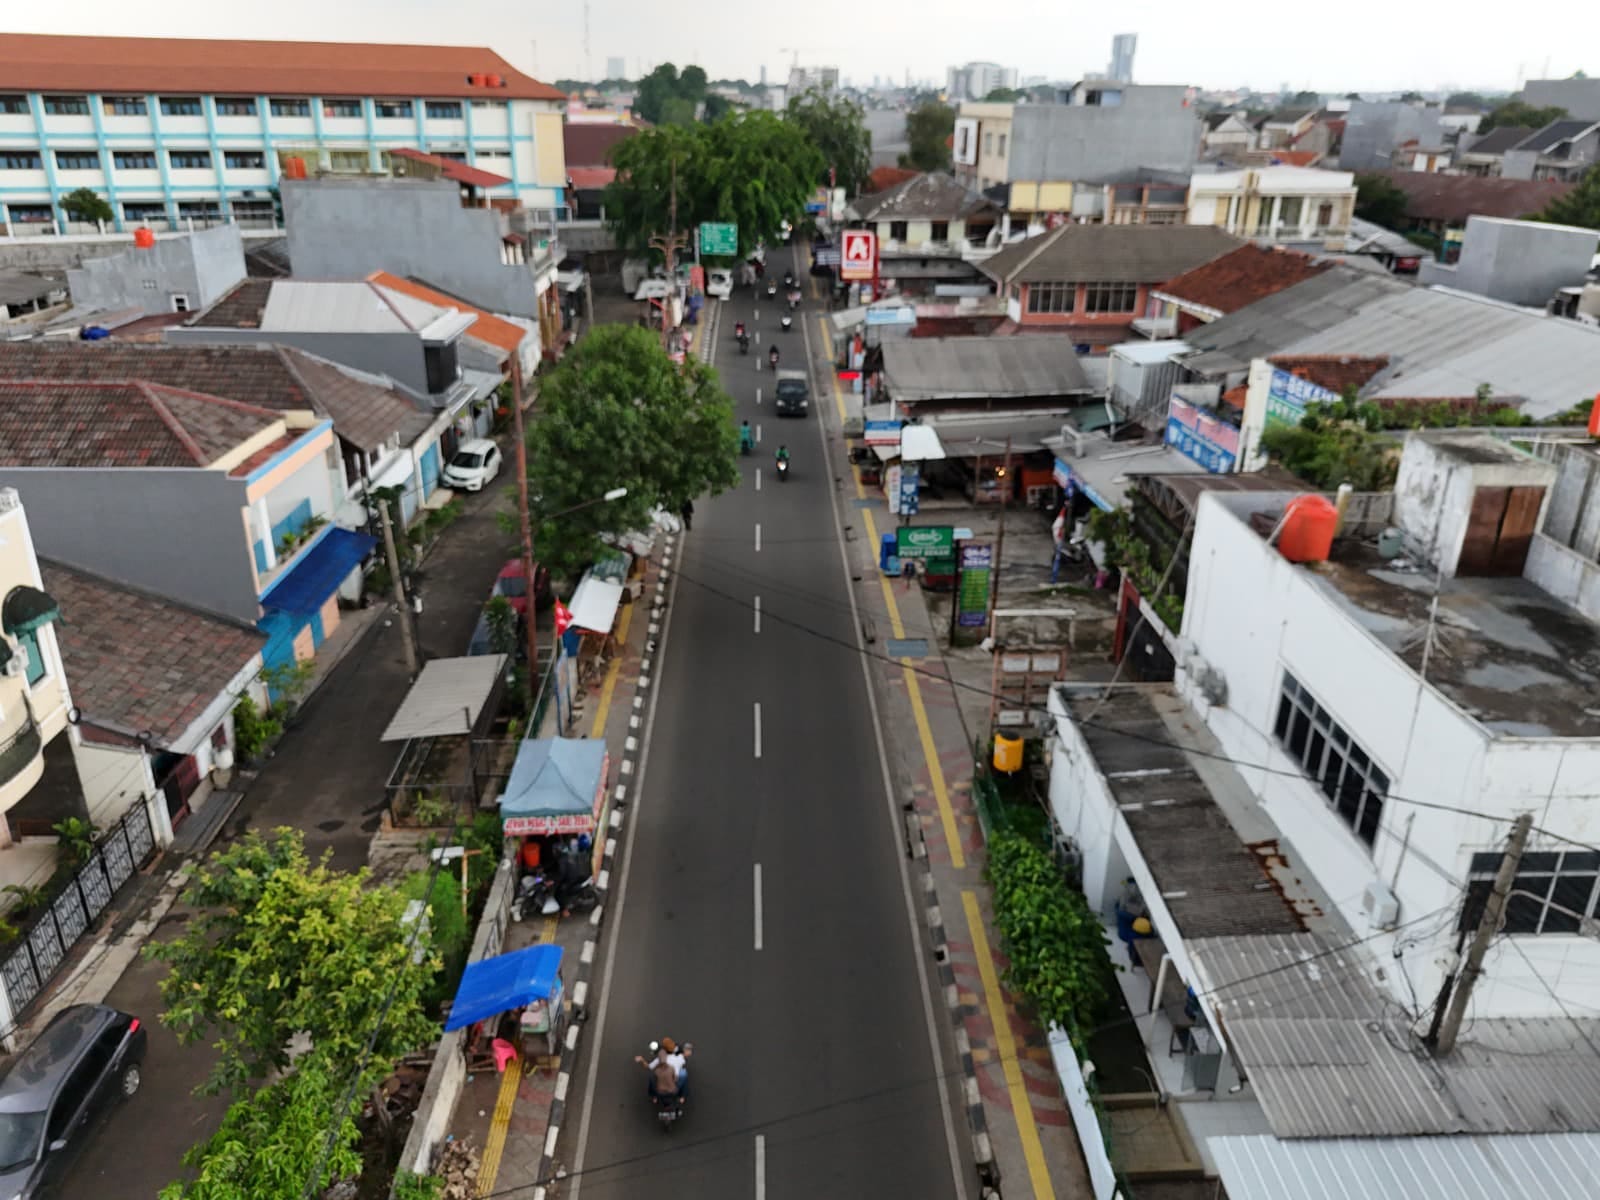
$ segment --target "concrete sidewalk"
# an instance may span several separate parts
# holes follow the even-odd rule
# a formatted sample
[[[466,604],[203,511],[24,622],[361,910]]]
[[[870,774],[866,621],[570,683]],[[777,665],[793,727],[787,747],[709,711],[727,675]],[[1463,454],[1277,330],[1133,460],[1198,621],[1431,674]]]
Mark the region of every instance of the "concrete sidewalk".
[[[926,867],[928,918],[936,953],[943,948],[941,970],[963,1076],[980,1180],[997,1180],[1005,1197],[1089,1197],[1092,1193],[1043,1030],[1027,1018],[1000,984],[1006,966],[993,925],[989,888],[983,879],[984,841],[971,791],[974,741],[985,732],[988,696],[972,694],[964,714],[962,687],[940,653],[938,629],[918,584],[883,578],[877,563],[879,536],[894,529],[896,520],[880,496],[868,495],[853,467],[845,465],[841,426],[847,407],[832,372],[833,344],[823,320],[822,349],[827,356],[818,396],[835,463],[856,596],[868,634],[894,786],[915,817]],[[913,657],[889,658],[889,638]]]

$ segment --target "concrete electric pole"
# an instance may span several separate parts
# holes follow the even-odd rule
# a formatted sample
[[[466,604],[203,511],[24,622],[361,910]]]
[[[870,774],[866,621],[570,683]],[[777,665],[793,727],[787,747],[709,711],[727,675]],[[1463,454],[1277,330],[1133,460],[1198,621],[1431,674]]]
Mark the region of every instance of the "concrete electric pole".
[[[1482,973],[1482,963],[1493,937],[1499,930],[1512,886],[1525,849],[1531,828],[1531,814],[1524,813],[1515,819],[1507,848],[1497,873],[1438,1031],[1434,1049],[1435,1056],[1448,1055],[1454,1047],[1474,984]]]
[[[671,188],[669,206],[669,231],[665,234],[658,234],[650,238],[649,246],[663,252],[670,291],[663,299],[662,316],[662,339],[663,347],[670,355],[672,326],[671,315],[671,301],[675,297],[677,284],[675,272],[676,252],[686,245],[686,237],[677,231],[676,181],[677,173],[677,161],[675,157],[672,163]]]

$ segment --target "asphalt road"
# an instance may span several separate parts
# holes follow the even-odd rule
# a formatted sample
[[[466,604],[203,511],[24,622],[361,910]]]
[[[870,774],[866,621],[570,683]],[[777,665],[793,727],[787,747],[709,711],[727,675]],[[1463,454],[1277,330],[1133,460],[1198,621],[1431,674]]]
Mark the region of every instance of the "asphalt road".
[[[786,368],[807,366],[804,332],[777,333],[779,311],[762,297],[757,321],[749,290],[740,290],[721,312],[714,357],[741,416],[760,428],[759,452],[741,460],[742,485],[700,505],[678,566],[641,786],[630,818],[621,892],[608,918],[607,963],[575,1106],[580,1146],[566,1155],[569,1195],[594,1200],[656,1195],[722,1198],[907,1197],[930,1200],[961,1195],[948,1107],[950,1058],[917,957],[926,947],[909,904],[896,816],[891,810],[844,575],[816,410],[833,399],[814,370],[811,417],[778,420],[765,352],[776,337]],[[658,1130],[634,1056],[663,1033],[693,1044],[690,1110],[670,1134]],[[748,357],[739,356],[732,327],[742,318],[761,338]],[[771,459],[780,442],[793,452],[792,479],[777,483]]]

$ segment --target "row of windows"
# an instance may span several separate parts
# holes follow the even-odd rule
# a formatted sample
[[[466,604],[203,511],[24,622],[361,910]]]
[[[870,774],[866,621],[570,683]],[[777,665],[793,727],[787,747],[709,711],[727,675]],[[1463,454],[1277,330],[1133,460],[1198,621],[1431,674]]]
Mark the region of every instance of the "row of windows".
[[[126,201],[121,205],[125,221],[135,224],[145,222],[166,222],[171,215],[166,204],[160,201]],[[11,203],[7,210],[9,220],[16,224],[49,224],[54,222],[56,215],[49,204],[23,204]],[[175,206],[177,218],[218,222],[223,218],[220,200],[179,201]],[[234,218],[269,219],[275,214],[272,200],[251,200],[235,199],[230,203]]]
[[[148,116],[148,97],[136,95],[102,97],[103,112],[110,116]],[[160,114],[170,116],[202,116],[204,112],[201,96],[163,96],[158,98]],[[89,100],[84,96],[44,96],[44,111],[51,115],[90,115]],[[258,115],[258,100],[251,97],[220,97],[215,99],[215,110],[218,116],[247,117]],[[407,99],[379,99],[374,101],[375,116],[384,119],[411,119],[414,115],[414,101]],[[311,101],[305,98],[270,98],[270,115],[282,117],[307,117],[311,115]],[[424,102],[426,115],[432,119],[459,119],[463,118],[464,104],[458,100],[429,100]],[[362,101],[354,99],[328,99],[321,102],[324,117],[362,117]],[[26,115],[30,111],[27,96],[15,94],[0,95],[0,115]],[[475,102],[484,106],[491,102]]]
[[[948,241],[949,233],[949,223],[944,221],[935,221],[930,223],[930,234],[928,240],[933,243],[943,243]],[[889,231],[889,238],[894,241],[903,242],[908,240],[909,221],[891,221]]]
[[[1368,754],[1294,676],[1285,671],[1274,728],[1274,737],[1310,780],[1321,789],[1334,810],[1370,848],[1375,842],[1390,781]]]
[[[55,151],[55,166],[65,171],[99,170],[101,166],[100,152],[93,150]],[[156,153],[150,149],[112,152],[113,165],[119,170],[153,170],[158,167]],[[40,152],[28,150],[0,150],[0,170],[40,170],[42,165]],[[174,150],[167,153],[172,169],[212,169],[213,157],[209,150],[187,151]],[[265,168],[265,154],[261,151],[224,151],[223,156],[225,167],[235,170],[260,170]]]
[[[1139,285],[1131,283],[1091,283],[1084,286],[1084,313],[1123,314],[1136,312]],[[1070,314],[1076,311],[1077,284],[1062,282],[1029,283],[1027,291],[1027,312],[1034,314]]]

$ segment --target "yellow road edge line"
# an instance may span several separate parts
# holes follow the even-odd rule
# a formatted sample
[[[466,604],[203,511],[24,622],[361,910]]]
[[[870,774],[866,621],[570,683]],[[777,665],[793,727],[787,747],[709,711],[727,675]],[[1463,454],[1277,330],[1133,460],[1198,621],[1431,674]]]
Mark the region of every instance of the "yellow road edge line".
[[[496,1104],[494,1109],[477,1179],[477,1197],[492,1195],[502,1159],[512,1111],[517,1097],[523,1066],[520,1060],[512,1060],[502,1076]]]
[[[958,870],[965,869],[966,861],[947,787],[915,671],[908,661],[904,666],[907,687],[923,753],[926,760],[952,867]]]
[[[1016,1047],[989,947],[976,893],[963,889],[961,896],[971,940],[977,959],[989,1016],[995,1031],[995,1052],[1002,1064],[1013,1114],[1017,1120],[1019,1135],[1034,1196],[1040,1200],[1054,1200],[1054,1195],[1037,1126],[1016,1052]]]
[[[901,659],[905,680],[920,743],[926,764],[952,866],[956,869],[965,869],[966,860],[942,767],[922,696],[918,675],[910,661]],[[888,611],[893,636],[897,639],[905,638],[905,631],[890,580],[879,571],[879,579]],[[879,538],[873,515],[869,510],[863,510],[870,545],[877,547]]]
[[[604,738],[606,722],[625,653],[628,634],[634,609],[633,604],[625,607],[615,637],[620,648],[607,670],[589,735],[593,738]]]

